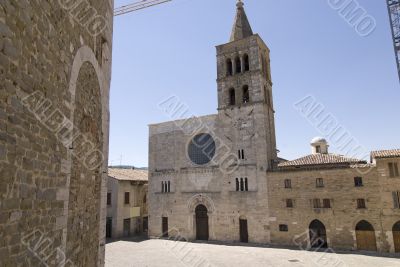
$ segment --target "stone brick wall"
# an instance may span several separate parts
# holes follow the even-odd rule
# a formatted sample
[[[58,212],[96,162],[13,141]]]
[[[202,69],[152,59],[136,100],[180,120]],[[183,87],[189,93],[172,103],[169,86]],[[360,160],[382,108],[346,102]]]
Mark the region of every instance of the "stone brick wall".
[[[67,262],[67,266],[102,266],[104,261],[106,174],[108,143],[109,112],[108,107],[111,60],[113,1],[78,1],[6,0],[0,2],[0,204],[0,266],[39,266],[41,262],[53,267],[62,262]]]
[[[357,223],[364,219],[374,227],[378,252],[394,252],[392,228],[395,223],[400,220],[400,209],[394,209],[391,191],[400,191],[400,180],[388,178],[381,174],[386,174],[387,170],[384,164],[379,164],[370,168],[342,168],[271,172],[267,172],[271,233],[271,240],[272,244],[297,245],[296,237],[300,236],[308,240],[309,224],[316,219],[321,221],[325,226],[327,232],[328,246],[334,249],[357,250],[357,245],[355,229]],[[331,199],[331,208],[314,209],[312,199]],[[357,202],[359,198],[366,199],[366,209],[357,209]],[[355,188],[354,177],[363,177],[363,186]],[[316,188],[316,178],[323,178],[325,186],[321,188]],[[293,208],[286,208],[286,199],[291,199],[295,202]],[[291,179],[292,188],[285,188],[284,179]],[[288,225],[288,231],[282,233],[279,229],[280,224]]]

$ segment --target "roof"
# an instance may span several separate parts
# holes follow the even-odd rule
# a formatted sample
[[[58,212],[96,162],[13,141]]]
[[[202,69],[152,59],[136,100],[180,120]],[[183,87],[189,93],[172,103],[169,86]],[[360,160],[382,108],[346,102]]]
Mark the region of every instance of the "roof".
[[[244,6],[243,2],[239,1],[238,0],[237,7],[237,12],[234,23],[231,35],[230,42],[240,40],[253,35],[253,32],[249,22],[247,16],[243,7]]]
[[[311,144],[326,143],[327,143],[327,140],[325,138],[321,137],[316,137],[311,140]]]
[[[121,181],[143,181],[147,182],[148,180],[148,171],[146,170],[132,169],[112,168],[108,168],[108,176]]]
[[[394,149],[392,150],[385,150],[375,151],[371,152],[371,157],[374,158],[391,158],[400,157],[400,149]]]
[[[283,162],[277,165],[281,168],[290,167],[298,167],[317,166],[321,166],[328,165],[326,166],[337,165],[341,165],[345,164],[347,165],[359,163],[362,164],[366,164],[367,162],[363,160],[345,157],[345,156],[334,154],[313,154],[295,160],[284,162]]]

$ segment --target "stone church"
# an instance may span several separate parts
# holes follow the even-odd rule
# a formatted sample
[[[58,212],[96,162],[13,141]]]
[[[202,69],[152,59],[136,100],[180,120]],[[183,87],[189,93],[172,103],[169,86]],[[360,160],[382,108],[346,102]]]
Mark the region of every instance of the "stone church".
[[[311,142],[312,154],[293,161],[286,161],[277,156],[270,58],[270,50],[259,35],[253,33],[242,2],[238,0],[237,11],[229,43],[217,46],[217,74],[218,114],[149,125],[149,237],[172,236],[192,240],[211,240],[292,245],[306,247],[324,247],[395,252],[400,252],[400,180],[398,166],[400,162],[400,150],[377,151],[371,154],[371,162],[346,157],[329,153],[327,140],[318,137]]]

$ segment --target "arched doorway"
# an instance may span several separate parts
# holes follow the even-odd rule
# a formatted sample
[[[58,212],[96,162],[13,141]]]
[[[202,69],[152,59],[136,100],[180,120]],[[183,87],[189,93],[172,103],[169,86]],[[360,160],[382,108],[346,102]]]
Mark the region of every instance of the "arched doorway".
[[[398,222],[394,224],[392,231],[393,233],[393,237],[394,243],[395,253],[400,253],[400,221],[398,221]]]
[[[196,222],[196,239],[199,240],[208,240],[209,238],[209,233],[208,216],[208,212],[207,208],[203,205],[198,205],[195,210]]]
[[[310,239],[310,244],[312,248],[326,248],[328,247],[327,240],[326,229],[323,223],[318,220],[315,220],[310,223],[309,229]]]
[[[357,248],[358,250],[373,251],[377,251],[375,232],[373,226],[368,222],[364,220],[361,220],[356,226],[356,232]]]

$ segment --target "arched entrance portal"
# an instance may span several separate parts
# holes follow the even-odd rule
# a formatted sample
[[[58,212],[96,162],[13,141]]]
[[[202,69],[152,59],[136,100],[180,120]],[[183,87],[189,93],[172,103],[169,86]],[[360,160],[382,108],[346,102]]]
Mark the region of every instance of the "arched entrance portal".
[[[364,220],[361,220],[356,226],[356,232],[357,248],[358,250],[373,251],[377,251],[375,232],[373,226],[368,222]]]
[[[195,210],[196,222],[196,239],[199,240],[208,240],[209,238],[209,233],[208,216],[208,212],[207,208],[203,205],[198,205]]]
[[[313,220],[315,221],[312,221],[309,227],[310,240],[310,244],[312,248],[326,248],[328,247],[327,240],[326,229],[323,223],[318,220]]]
[[[395,223],[392,230],[393,234],[394,245],[395,251],[396,253],[400,253],[400,221],[396,222],[398,223]]]

